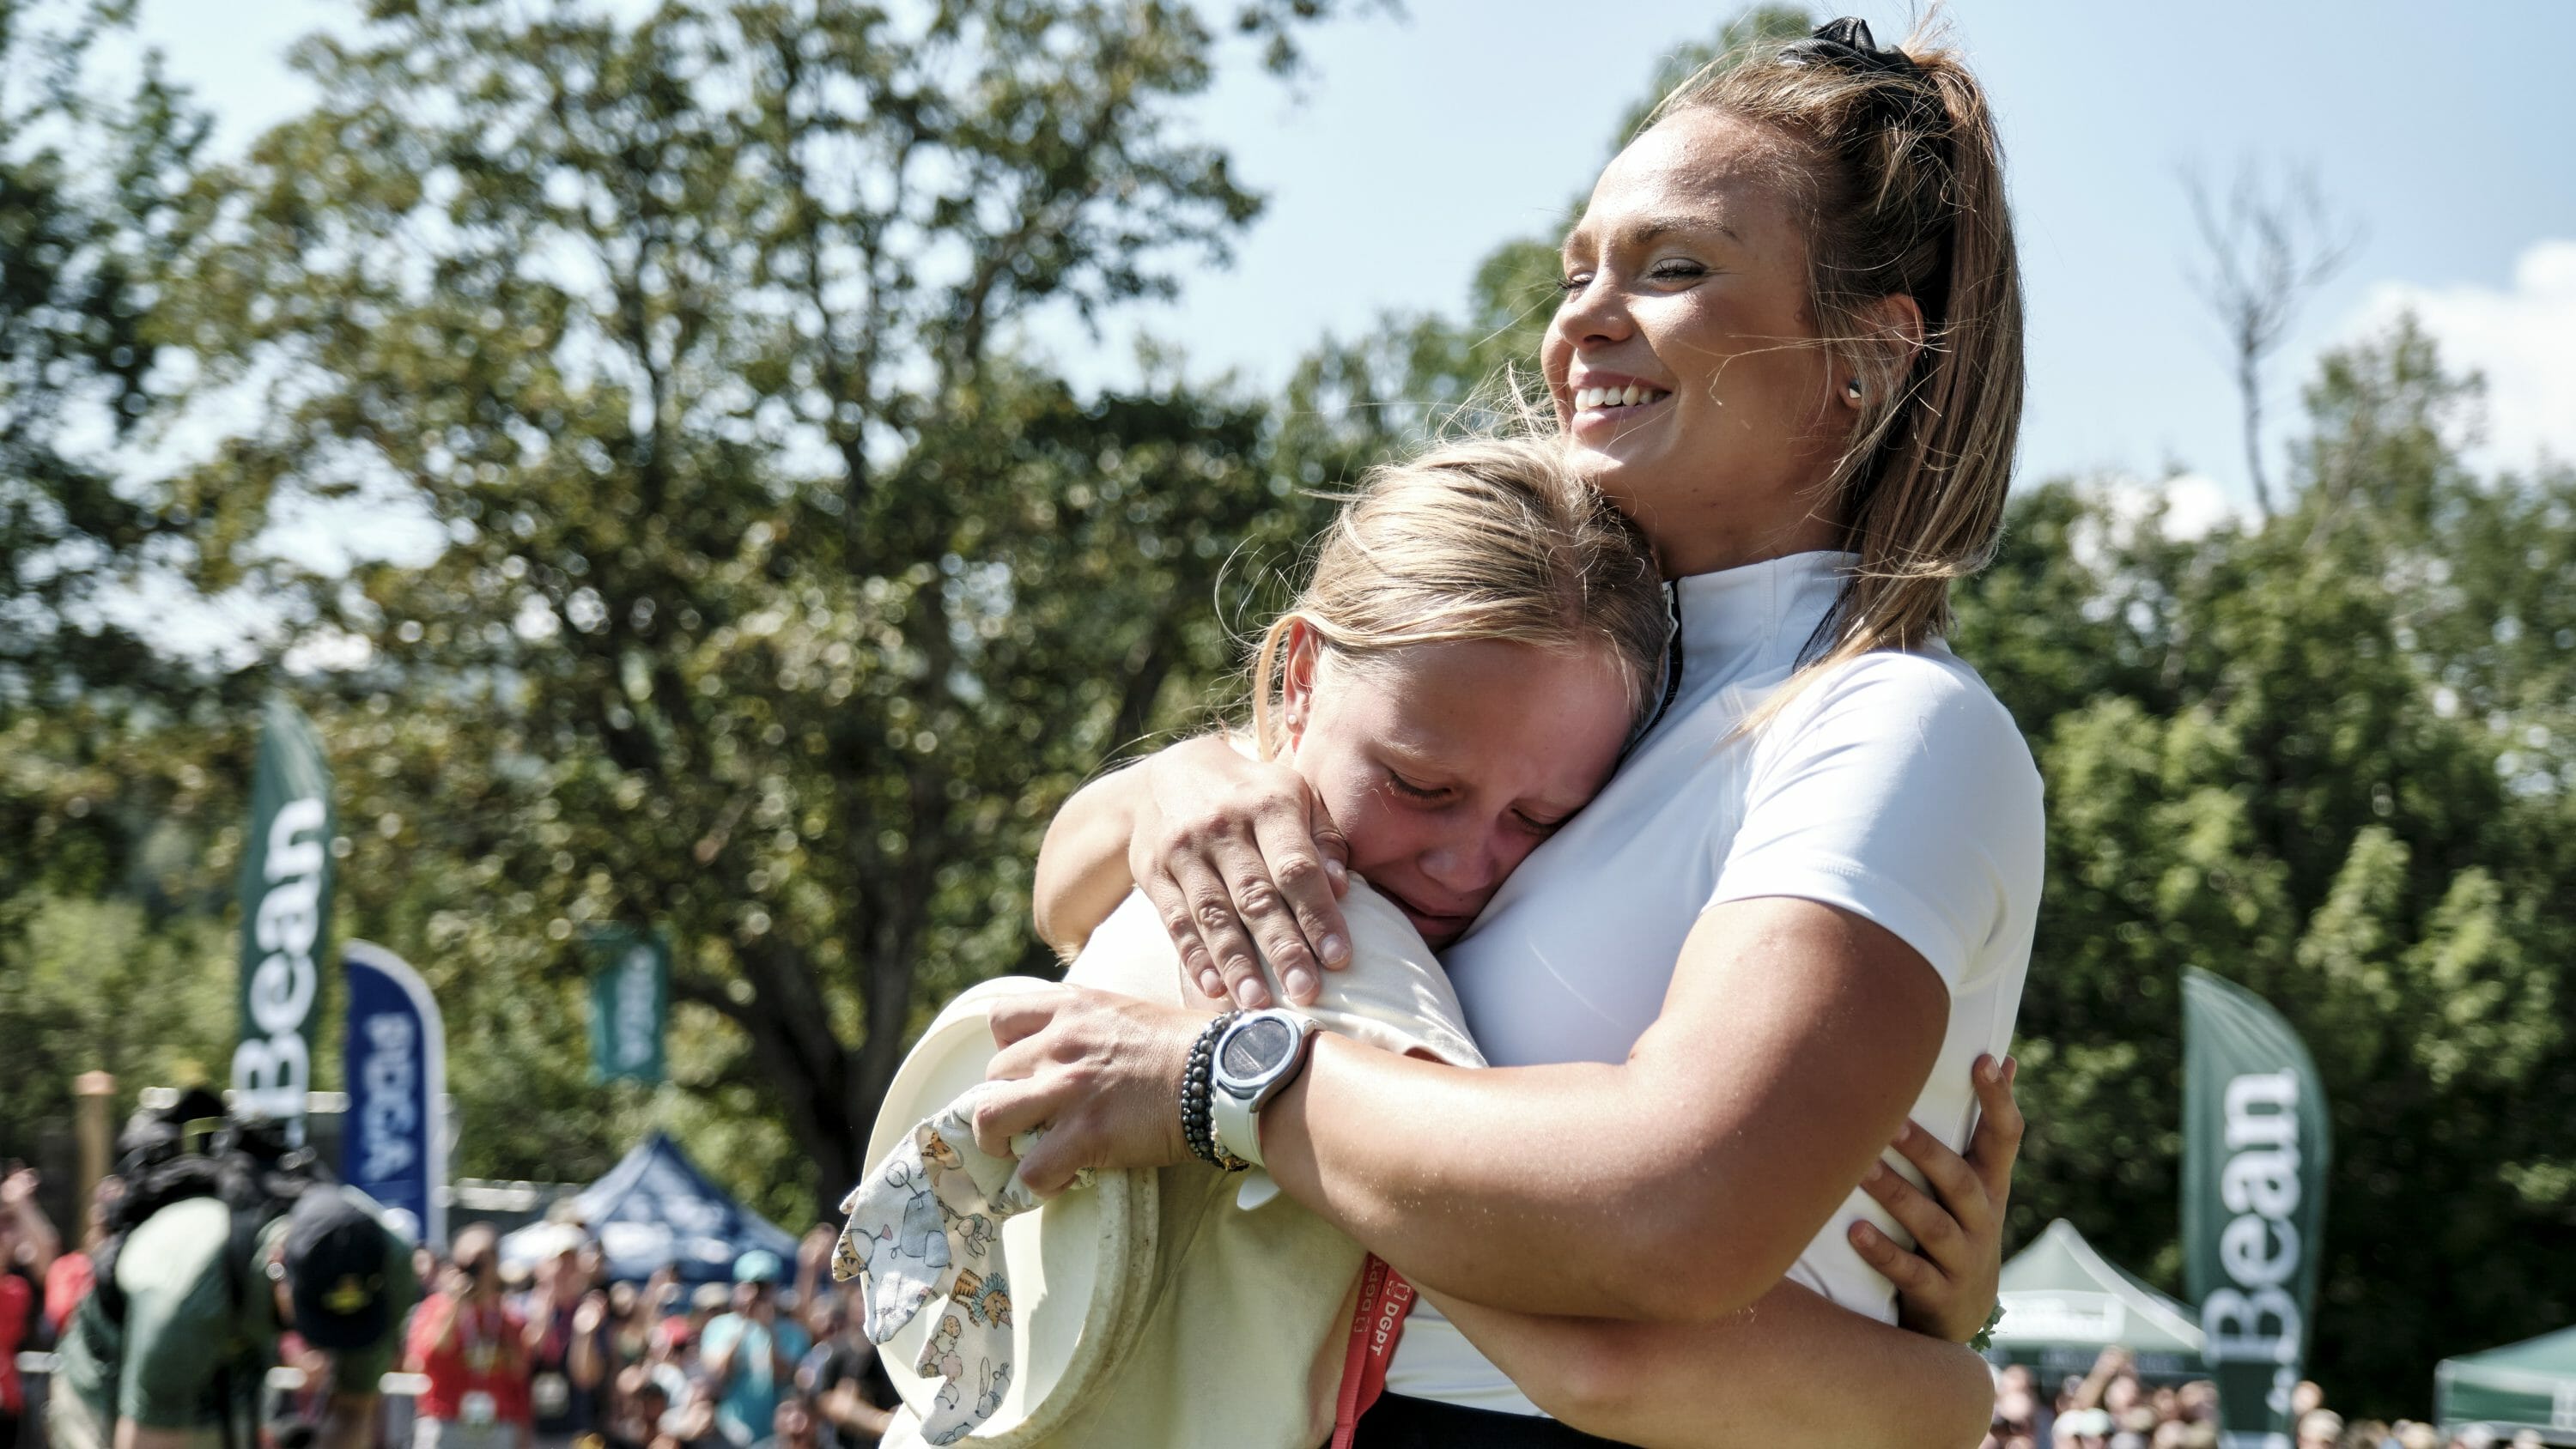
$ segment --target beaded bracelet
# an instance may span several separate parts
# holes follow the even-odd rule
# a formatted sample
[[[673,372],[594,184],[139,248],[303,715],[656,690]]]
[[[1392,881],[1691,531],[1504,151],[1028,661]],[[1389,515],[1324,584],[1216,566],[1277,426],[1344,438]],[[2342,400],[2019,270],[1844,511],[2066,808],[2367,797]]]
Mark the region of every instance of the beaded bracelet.
[[[1247,1170],[1250,1164],[1219,1147],[1215,1141],[1211,1112],[1213,1058],[1217,1040],[1241,1013],[1229,1010],[1216,1016],[1194,1041],[1179,1087],[1179,1108],[1185,1139],[1192,1153],[1201,1160],[1228,1172]]]

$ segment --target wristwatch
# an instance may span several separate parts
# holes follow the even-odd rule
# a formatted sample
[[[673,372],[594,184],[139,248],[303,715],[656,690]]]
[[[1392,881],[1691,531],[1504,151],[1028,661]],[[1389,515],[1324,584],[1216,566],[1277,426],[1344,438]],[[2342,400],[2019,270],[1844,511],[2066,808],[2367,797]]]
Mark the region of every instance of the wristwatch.
[[[1316,1025],[1309,1017],[1275,1008],[1243,1013],[1220,1036],[1214,1048],[1210,1116],[1219,1149],[1256,1167],[1265,1165],[1259,1149],[1258,1112],[1294,1079],[1306,1060]]]

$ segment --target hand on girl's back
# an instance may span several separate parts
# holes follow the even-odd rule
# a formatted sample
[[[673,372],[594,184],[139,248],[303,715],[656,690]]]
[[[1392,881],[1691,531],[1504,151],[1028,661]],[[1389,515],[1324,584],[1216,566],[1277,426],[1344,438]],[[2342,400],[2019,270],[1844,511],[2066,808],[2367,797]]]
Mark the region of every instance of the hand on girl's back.
[[[1911,1251],[1866,1220],[1853,1223],[1848,1235],[1862,1258],[1896,1285],[1901,1325],[1947,1341],[1965,1343],[1983,1327],[1997,1301],[2003,1231],[2012,1173],[2025,1126],[2013,1089],[2018,1062],[1981,1056],[1970,1070],[1981,1113],[1964,1158],[1914,1123],[1905,1124],[1892,1145],[1922,1173],[1933,1190],[1928,1194],[1882,1163],[1873,1163],[1861,1185],[1917,1240]]]
[[[1320,987],[1319,969],[1339,969],[1349,962],[1348,934],[1336,899],[1346,888],[1347,847],[1315,793],[1293,768],[1246,758],[1221,736],[1210,736],[1166,748],[1146,763],[1148,802],[1130,837],[1130,874],[1155,906],[1180,953],[1184,978],[1206,996],[1250,1009],[1274,1004],[1261,964],[1265,956],[1277,969],[1288,1000],[1311,1005]]]

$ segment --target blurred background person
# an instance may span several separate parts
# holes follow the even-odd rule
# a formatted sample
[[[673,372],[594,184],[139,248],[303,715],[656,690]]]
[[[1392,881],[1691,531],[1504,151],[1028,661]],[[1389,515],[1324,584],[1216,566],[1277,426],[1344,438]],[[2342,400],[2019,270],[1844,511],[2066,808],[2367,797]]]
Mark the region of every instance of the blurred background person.
[[[520,1300],[527,1349],[535,1443],[542,1449],[568,1449],[576,1435],[593,1432],[599,1417],[598,1393],[607,1375],[601,1340],[607,1327],[606,1296],[596,1294],[597,1255],[586,1234],[570,1223],[554,1225],[558,1234],[536,1264],[534,1287]]]
[[[654,1442],[654,1449],[727,1449],[729,1441],[719,1428],[719,1406],[714,1384],[706,1377],[693,1377],[679,1404],[664,1421],[663,1432]]]
[[[873,1449],[890,1428],[897,1397],[874,1346],[866,1340],[860,1318],[846,1302],[834,1296],[821,1311],[829,1330],[817,1330],[820,1342],[799,1374],[799,1387],[812,1402],[828,1437],[841,1449]]]
[[[108,1216],[122,1191],[122,1180],[110,1174],[95,1183],[85,1215],[80,1246],[76,1250],[58,1255],[44,1276],[44,1324],[48,1341],[59,1337],[70,1315],[90,1290],[94,1281],[93,1254],[106,1239]]]
[[[756,1442],[755,1449],[821,1449],[817,1421],[811,1409],[801,1397],[791,1394],[780,1400],[774,1412],[771,1434]]]
[[[533,1436],[529,1389],[530,1371],[522,1317],[504,1299],[499,1271],[497,1234],[478,1224],[456,1235],[454,1268],[414,1316],[406,1350],[406,1366],[430,1381],[417,1403],[413,1449],[529,1449]]]
[[[747,1446],[770,1433],[779,1400],[792,1390],[796,1368],[810,1346],[803,1329],[779,1312],[778,1285],[784,1266],[775,1253],[754,1248],[736,1260],[732,1310],[710,1321],[701,1337],[699,1351],[709,1379],[717,1388],[717,1428],[735,1446]]]
[[[34,1171],[14,1164],[0,1175],[0,1449],[17,1449],[27,1405],[26,1387],[15,1363],[19,1352],[51,1336],[44,1310],[44,1284],[58,1262],[59,1238],[34,1198],[40,1180]],[[41,1443],[41,1435],[26,1435],[26,1439]]]
[[[664,1387],[643,1364],[637,1364],[622,1371],[614,1384],[614,1408],[602,1437],[608,1449],[647,1449],[663,1431],[663,1423],[670,1410],[670,1398]]]
[[[315,1440],[325,1449],[359,1449],[370,1441],[380,1378],[396,1357],[397,1333],[416,1293],[407,1247],[356,1197],[324,1184],[305,1189],[290,1210],[258,1224],[248,1264],[229,1258],[238,1237],[234,1211],[220,1199],[195,1195],[168,1203],[124,1232],[113,1267],[115,1295],[95,1287],[70,1318],[47,1403],[47,1436],[54,1449],[182,1449],[219,1442],[252,1443],[259,1388],[287,1333],[328,1355],[329,1389]],[[269,1288],[238,1295],[234,1281]]]

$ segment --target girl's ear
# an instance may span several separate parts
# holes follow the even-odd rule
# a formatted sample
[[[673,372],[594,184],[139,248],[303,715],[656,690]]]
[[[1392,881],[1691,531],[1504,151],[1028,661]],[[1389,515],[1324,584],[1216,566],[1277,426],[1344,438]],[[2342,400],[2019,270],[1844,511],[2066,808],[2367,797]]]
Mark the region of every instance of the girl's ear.
[[[1288,623],[1282,646],[1283,659],[1281,669],[1282,704],[1288,749],[1292,753],[1299,747],[1311,709],[1315,676],[1321,644],[1320,635],[1302,619],[1292,617]]]

